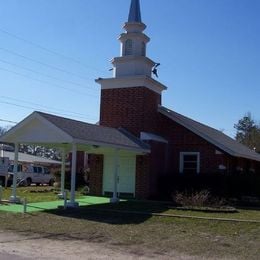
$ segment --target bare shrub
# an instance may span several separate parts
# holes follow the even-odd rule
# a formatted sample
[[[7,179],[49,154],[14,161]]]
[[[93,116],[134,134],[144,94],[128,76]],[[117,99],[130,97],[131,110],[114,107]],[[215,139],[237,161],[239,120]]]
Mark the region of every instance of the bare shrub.
[[[210,192],[207,190],[203,190],[201,191],[189,193],[187,192],[179,193],[181,192],[175,192],[177,193],[173,195],[173,198],[174,202],[182,206],[187,207],[220,207],[224,205],[225,204],[225,200],[223,199],[215,198],[211,197]]]

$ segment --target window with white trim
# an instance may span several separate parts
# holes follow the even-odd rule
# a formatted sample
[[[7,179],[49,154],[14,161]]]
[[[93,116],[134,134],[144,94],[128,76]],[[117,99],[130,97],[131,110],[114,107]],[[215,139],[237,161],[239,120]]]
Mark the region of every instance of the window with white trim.
[[[198,152],[181,152],[180,155],[180,173],[195,174],[200,172],[200,153]]]

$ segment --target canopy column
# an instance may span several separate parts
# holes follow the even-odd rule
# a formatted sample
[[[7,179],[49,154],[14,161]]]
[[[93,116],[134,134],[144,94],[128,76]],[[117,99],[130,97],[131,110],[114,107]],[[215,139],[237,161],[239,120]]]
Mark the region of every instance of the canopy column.
[[[12,194],[9,199],[10,202],[13,203],[20,203],[20,198],[16,195],[17,189],[16,191],[17,185],[17,179],[18,165],[18,161],[19,147],[19,143],[15,143],[14,158],[14,162],[13,175],[13,179]]]
[[[72,157],[71,174],[71,189],[70,200],[67,204],[67,207],[74,208],[79,206],[79,204],[75,201],[75,197],[76,177],[76,170],[77,152],[77,147],[75,143],[73,143],[72,146]]]
[[[61,199],[64,199],[65,183],[65,164],[66,154],[66,150],[64,147],[61,151],[62,155],[61,173],[61,185],[60,190],[61,188],[59,195],[58,193],[58,197]]]

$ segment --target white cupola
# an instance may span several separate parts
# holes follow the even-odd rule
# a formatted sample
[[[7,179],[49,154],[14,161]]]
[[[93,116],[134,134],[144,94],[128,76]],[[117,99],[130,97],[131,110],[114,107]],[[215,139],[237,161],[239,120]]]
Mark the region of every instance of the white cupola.
[[[121,46],[120,57],[115,57],[112,61],[114,77],[119,77],[139,75],[145,75],[151,77],[152,69],[155,65],[153,61],[146,57],[146,48],[147,44],[151,39],[142,32],[146,29],[146,25],[142,22],[141,17],[140,4],[139,0],[132,0],[131,3],[128,20],[129,21],[124,24],[123,29],[126,31],[120,35],[119,39]]]
[[[146,56],[146,52],[147,44],[150,40],[150,38],[142,32],[146,29],[146,25],[142,21],[141,17],[140,2],[139,0],[131,0],[131,4],[128,19],[122,28],[126,31],[120,35],[118,39],[120,42],[120,56],[112,59],[111,61],[113,68],[113,78],[99,78],[95,81],[100,84],[102,90],[109,89],[140,87],[145,87],[159,94],[164,90],[167,89],[163,84],[152,78],[152,74],[156,74],[156,66],[159,65]]]

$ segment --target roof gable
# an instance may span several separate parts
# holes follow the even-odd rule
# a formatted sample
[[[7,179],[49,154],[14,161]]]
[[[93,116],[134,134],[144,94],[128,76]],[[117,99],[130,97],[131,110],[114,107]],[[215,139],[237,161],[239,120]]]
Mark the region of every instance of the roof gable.
[[[67,143],[75,143],[79,145],[100,146],[110,148],[117,148],[125,150],[129,150],[140,153],[150,152],[150,147],[139,139],[128,132],[126,130],[100,126],[100,125],[91,124],[71,119],[61,117],[41,112],[34,112],[0,138],[1,142],[20,143],[31,143],[47,145],[57,144],[61,146]]]
[[[149,146],[143,142],[139,139],[129,133],[125,130],[121,129],[117,129],[109,127],[106,127],[95,124],[91,124],[84,122],[52,115],[40,112],[36,112],[38,113],[47,120],[66,133],[72,137],[76,141],[81,141],[82,143],[87,142],[94,145],[99,145],[119,147],[130,149],[143,150],[149,151]]]
[[[212,144],[229,154],[235,157],[240,157],[258,161],[260,161],[260,155],[226,135],[219,131],[213,128],[203,124],[184,116],[162,106],[160,106],[158,110],[162,114],[186,128],[207,141]]]
[[[32,114],[27,117],[10,130],[0,138],[1,141],[12,143],[26,143],[45,144],[70,142],[72,141],[72,137],[42,117],[37,112],[33,112]]]

